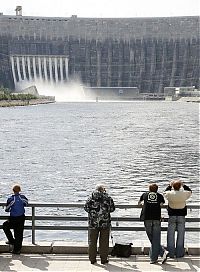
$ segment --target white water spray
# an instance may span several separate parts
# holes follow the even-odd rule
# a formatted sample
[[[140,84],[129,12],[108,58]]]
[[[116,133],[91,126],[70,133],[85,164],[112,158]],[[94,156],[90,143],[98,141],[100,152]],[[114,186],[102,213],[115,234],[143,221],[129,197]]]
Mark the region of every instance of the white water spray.
[[[38,91],[39,95],[51,96],[55,96],[55,100],[58,102],[77,102],[86,101],[86,98],[84,93],[84,89],[80,81],[78,80],[72,80],[68,82],[64,83],[57,83],[45,82],[41,80],[37,79],[39,80],[30,81],[26,81],[24,80],[16,84],[16,91],[19,91],[24,89],[33,85],[35,85]]]

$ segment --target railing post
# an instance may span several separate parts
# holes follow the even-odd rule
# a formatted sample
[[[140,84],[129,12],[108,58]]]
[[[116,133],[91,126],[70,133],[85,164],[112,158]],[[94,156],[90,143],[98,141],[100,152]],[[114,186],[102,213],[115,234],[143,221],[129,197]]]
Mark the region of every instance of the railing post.
[[[35,207],[32,207],[32,244],[35,244]]]

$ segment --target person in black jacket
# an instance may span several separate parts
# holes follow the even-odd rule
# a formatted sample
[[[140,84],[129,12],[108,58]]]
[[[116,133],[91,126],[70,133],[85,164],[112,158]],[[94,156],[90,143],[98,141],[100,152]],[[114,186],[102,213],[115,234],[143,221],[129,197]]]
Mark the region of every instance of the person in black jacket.
[[[89,235],[89,246],[88,251],[91,264],[95,264],[97,260],[96,261],[97,251],[97,241],[99,236],[99,247],[100,253],[101,263],[104,264],[108,263],[109,241],[109,237],[111,224],[111,218],[110,213],[114,211],[115,207],[113,199],[106,193],[106,188],[102,185],[98,185],[95,190],[86,202],[84,206],[84,210],[88,213]]]
[[[142,210],[145,229],[148,237],[151,244],[150,253],[149,251],[150,259],[150,263],[153,264],[158,262],[158,258],[159,254],[162,258],[163,256],[162,263],[163,263],[167,260],[167,256],[168,252],[164,250],[160,243],[161,241],[161,206],[165,203],[164,198],[161,194],[157,192],[158,188],[157,184],[154,183],[149,185],[149,191],[145,193],[142,194],[138,203],[138,205],[144,204],[143,205]]]

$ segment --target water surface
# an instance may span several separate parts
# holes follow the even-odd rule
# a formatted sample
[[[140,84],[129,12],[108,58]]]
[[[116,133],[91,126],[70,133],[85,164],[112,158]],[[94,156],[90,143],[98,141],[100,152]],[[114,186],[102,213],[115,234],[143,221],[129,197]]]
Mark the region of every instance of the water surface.
[[[84,203],[90,193],[97,183],[105,183],[116,204],[125,203],[137,204],[140,194],[146,190],[149,182],[157,182],[161,193],[171,179],[179,177],[191,187],[194,192],[189,202],[196,204],[200,202],[199,193],[198,158],[199,152],[198,134],[199,108],[197,103],[142,101],[135,102],[63,103],[23,107],[7,108],[0,108],[0,137],[1,141],[0,150],[0,171],[1,201],[5,201],[14,182],[18,181],[22,184],[23,191],[28,197],[30,201],[49,202],[79,202]],[[121,215],[127,211],[119,211]]]

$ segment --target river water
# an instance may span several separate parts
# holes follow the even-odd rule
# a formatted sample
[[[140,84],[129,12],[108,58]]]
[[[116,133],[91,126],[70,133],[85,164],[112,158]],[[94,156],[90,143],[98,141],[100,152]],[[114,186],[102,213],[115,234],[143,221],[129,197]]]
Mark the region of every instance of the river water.
[[[48,202],[77,202],[84,203],[88,196],[98,183],[104,183],[107,187],[116,204],[137,204],[140,195],[147,189],[148,182],[157,182],[159,186],[159,192],[163,191],[171,179],[180,178],[193,189],[193,195],[189,203],[200,204],[198,159],[199,153],[199,105],[195,103],[148,101],[136,101],[132,102],[72,102],[23,107],[5,108],[0,108],[0,138],[1,142],[0,149],[0,201],[5,201],[14,182],[19,182],[22,186],[23,191],[31,201]],[[38,231],[37,239],[63,239],[79,241],[87,238],[87,234],[71,233],[43,233]],[[130,240],[136,238],[132,232],[124,236]],[[120,215],[128,213],[121,210]],[[79,214],[86,215],[82,210]],[[0,237],[4,236],[1,231]],[[191,216],[197,215],[193,212]],[[2,209],[1,214],[5,214]]]

